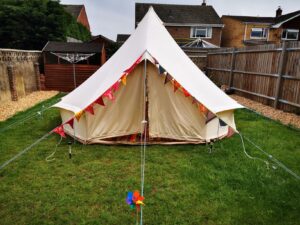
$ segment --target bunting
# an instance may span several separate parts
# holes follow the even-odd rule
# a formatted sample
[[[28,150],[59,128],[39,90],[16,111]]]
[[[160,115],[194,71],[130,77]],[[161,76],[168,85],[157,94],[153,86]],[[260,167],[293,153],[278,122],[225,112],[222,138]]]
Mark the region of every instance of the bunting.
[[[168,73],[165,78],[164,84],[165,84],[172,80],[172,78]]]
[[[109,100],[114,101],[115,99],[114,95],[113,97],[112,89],[111,88],[107,90],[103,95],[103,96],[108,98]]]
[[[91,113],[89,114],[94,115],[94,109],[92,104],[90,105],[86,108],[85,107],[85,111]]]
[[[102,96],[101,96],[93,103],[96,103],[100,105],[105,106]]]
[[[84,112],[85,111],[80,110],[82,111],[80,111],[76,113],[75,112],[75,117],[77,120],[78,121],[79,121]]]
[[[208,111],[206,120],[206,124],[215,118],[216,118],[215,114],[214,114],[210,111]]]
[[[219,119],[219,122],[220,126],[227,126],[227,124],[221,119]]]
[[[229,125],[228,127],[228,132],[226,137],[228,138],[234,135],[235,133],[235,132]]]
[[[124,86],[126,85],[127,79],[127,75],[124,74],[121,78],[121,81]]]
[[[166,71],[160,64],[158,68],[159,72],[160,75],[165,74]]]
[[[116,92],[119,88],[120,84],[118,80],[111,88],[112,90]]]
[[[196,104],[197,102],[197,101],[193,96],[192,100],[192,104]]]
[[[59,134],[61,137],[66,138],[65,131],[64,133],[63,125],[61,125],[59,126],[54,129],[53,128],[53,132]]]
[[[174,92],[176,92],[181,86],[175,79],[173,83],[174,87]]]
[[[203,104],[199,103],[199,108],[200,112],[204,113],[206,115],[208,112],[208,110]]]
[[[132,66],[124,71],[126,74],[130,74],[137,65],[142,61],[142,56],[144,55],[141,55],[134,63]]]
[[[185,96],[186,97],[187,97],[191,96],[187,90],[183,88],[182,89]]]
[[[74,118],[71,118],[70,120],[65,123],[66,124],[70,125],[73,130],[74,128]]]

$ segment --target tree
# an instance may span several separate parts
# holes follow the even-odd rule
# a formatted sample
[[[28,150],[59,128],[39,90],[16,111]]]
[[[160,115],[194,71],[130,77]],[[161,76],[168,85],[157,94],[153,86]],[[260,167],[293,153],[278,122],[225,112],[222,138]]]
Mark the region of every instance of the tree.
[[[64,10],[63,6],[59,4],[59,1],[43,0],[1,0],[0,9],[0,48],[34,49],[42,49],[45,44],[49,41],[65,41],[67,36],[71,36],[84,41],[90,39],[90,32],[82,25],[76,22],[75,18],[74,18]]]

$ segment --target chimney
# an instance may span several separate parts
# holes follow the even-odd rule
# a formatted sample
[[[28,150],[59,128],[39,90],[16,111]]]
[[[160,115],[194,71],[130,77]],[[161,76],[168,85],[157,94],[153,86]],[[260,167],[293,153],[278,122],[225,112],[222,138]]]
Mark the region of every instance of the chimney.
[[[278,17],[282,15],[282,10],[280,6],[279,6],[277,10],[276,11],[276,17]]]
[[[203,0],[202,6],[206,6],[206,0]]]

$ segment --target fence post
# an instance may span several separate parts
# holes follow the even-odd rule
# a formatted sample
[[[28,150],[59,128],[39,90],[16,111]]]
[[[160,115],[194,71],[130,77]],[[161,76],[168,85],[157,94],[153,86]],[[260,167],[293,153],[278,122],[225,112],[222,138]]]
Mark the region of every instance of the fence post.
[[[8,65],[7,67],[7,71],[9,80],[9,84],[10,88],[11,96],[12,101],[17,101],[18,99],[18,94],[16,88],[16,78],[14,73],[14,69],[13,65]]]
[[[278,72],[278,76],[276,84],[275,94],[274,107],[275,109],[278,108],[279,97],[281,88],[282,81],[282,77],[284,72],[286,59],[286,54],[287,42],[285,41],[283,41],[281,54],[279,63]]]
[[[233,84],[233,77],[235,68],[236,54],[236,48],[233,48],[232,53],[231,61],[231,65],[229,78],[229,82],[228,86],[229,84],[229,88],[230,90]]]
[[[39,67],[39,63],[37,62],[35,63],[34,64],[34,69],[36,80],[37,90],[40,91],[41,89],[40,73]]]

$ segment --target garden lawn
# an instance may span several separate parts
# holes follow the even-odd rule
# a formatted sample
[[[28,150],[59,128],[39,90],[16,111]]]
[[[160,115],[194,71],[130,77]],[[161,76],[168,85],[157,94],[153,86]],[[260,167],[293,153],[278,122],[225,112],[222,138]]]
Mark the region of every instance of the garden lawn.
[[[263,162],[247,158],[243,151],[239,135],[217,142],[211,154],[205,145],[149,146],[146,153],[144,224],[228,224],[232,225],[253,224],[291,225],[300,224],[300,182],[280,168],[269,170]],[[64,139],[57,149],[54,161],[48,162],[44,159],[53,152],[56,144],[60,138],[53,134],[38,145],[0,171],[0,224],[27,224],[136,224],[135,211],[130,209],[125,200],[128,191],[133,191],[140,188],[140,147],[93,145],[84,146],[78,143],[72,146],[73,158],[68,159],[68,139]],[[300,131],[280,124],[243,109],[236,112],[237,128],[245,135],[297,173],[300,174]],[[51,109],[37,117],[0,133],[0,165],[4,162],[61,123],[58,109]],[[40,110],[44,104],[58,100],[58,95],[0,124],[0,130],[7,126]],[[246,142],[246,148],[249,154],[265,159],[267,158]]]

